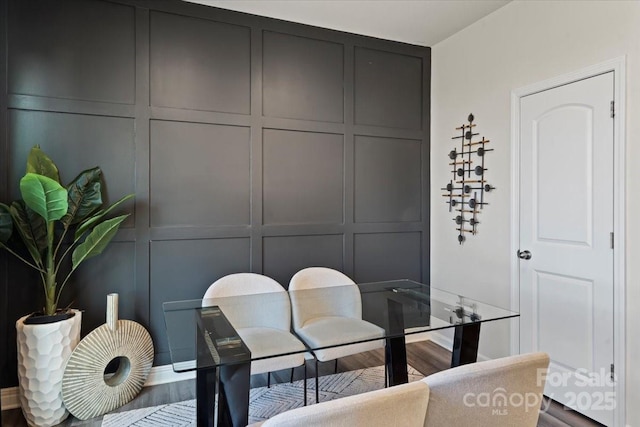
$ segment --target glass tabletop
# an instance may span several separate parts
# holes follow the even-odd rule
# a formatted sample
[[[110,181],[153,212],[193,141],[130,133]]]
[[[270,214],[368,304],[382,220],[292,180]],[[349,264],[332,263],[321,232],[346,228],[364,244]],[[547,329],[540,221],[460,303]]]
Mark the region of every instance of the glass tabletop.
[[[218,298],[165,302],[163,308],[171,359],[174,371],[181,372],[255,360],[233,326],[249,323],[257,316],[268,320],[270,311],[281,310],[283,298],[287,297],[314,311],[315,316],[334,315],[343,308],[347,311],[352,309],[354,294],[361,304],[362,319],[380,327],[383,335],[355,342],[346,331],[334,330],[336,344],[319,348],[306,347],[305,352],[368,341],[393,338],[469,324],[518,317],[518,313],[410,280],[395,280],[380,282],[359,284],[355,286],[335,286],[275,293],[266,293]],[[292,353],[274,351],[274,353],[260,358],[281,356]]]

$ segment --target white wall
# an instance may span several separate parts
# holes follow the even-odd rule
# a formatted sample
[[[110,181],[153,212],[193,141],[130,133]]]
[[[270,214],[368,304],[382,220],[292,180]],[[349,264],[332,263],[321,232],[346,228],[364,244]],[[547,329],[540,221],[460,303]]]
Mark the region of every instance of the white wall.
[[[640,426],[640,342],[640,335],[634,321],[640,302],[640,231],[640,200],[638,193],[640,177],[640,110],[640,1],[515,1],[434,46],[432,52],[432,194],[431,283],[506,307],[510,304],[510,241],[510,90],[625,55],[627,60],[626,105],[627,213],[627,267],[626,286],[628,322],[627,327],[627,425]],[[479,132],[490,140],[495,151],[487,155],[488,179],[498,188],[486,198],[490,204],[480,215],[479,235],[468,238],[463,247],[457,244],[452,218],[437,188],[445,185],[450,177],[447,154],[452,148],[453,128],[463,123],[470,112],[474,113]],[[492,357],[509,354],[508,327],[504,324],[485,328],[479,352]]]

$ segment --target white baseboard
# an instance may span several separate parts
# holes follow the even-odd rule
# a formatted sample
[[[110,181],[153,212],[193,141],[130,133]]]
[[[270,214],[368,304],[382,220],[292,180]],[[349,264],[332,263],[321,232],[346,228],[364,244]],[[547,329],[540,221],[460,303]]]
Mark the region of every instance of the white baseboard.
[[[11,387],[9,388],[5,388],[0,390],[0,394],[2,410],[6,410],[20,408],[19,393],[19,387]]]
[[[172,365],[163,365],[161,366],[156,366],[152,368],[148,377],[143,387],[145,387],[167,383],[180,381],[192,379],[196,379],[196,370],[182,373],[177,373],[173,371]]]
[[[437,331],[429,332],[427,333],[430,334],[429,339],[436,344],[444,348],[449,351],[452,351],[453,345],[453,339],[450,337],[442,333]],[[477,361],[485,361],[490,360],[490,358],[482,354],[478,353],[477,357]]]
[[[144,387],[186,380],[195,379],[195,371],[180,373],[173,372],[172,365],[153,366],[144,385]],[[409,335],[405,338],[407,343],[429,340],[450,351],[453,345],[452,339],[446,335],[437,331]],[[0,393],[2,410],[16,409],[20,407],[18,387],[3,388]],[[490,360],[485,355],[478,354],[478,361]]]
[[[431,339],[431,332],[421,332],[423,333],[410,334],[405,336],[405,343],[413,343],[422,341],[426,341]]]
[[[153,366],[144,385],[144,387],[167,383],[187,380],[195,378],[195,371],[183,373],[175,373],[172,368],[173,365]],[[11,387],[2,389],[1,388],[0,395],[2,410],[6,410],[20,408],[19,393],[19,387]]]
[[[436,331],[430,333],[430,340],[436,344],[442,347],[448,351],[452,351],[453,347],[453,339],[446,335]]]

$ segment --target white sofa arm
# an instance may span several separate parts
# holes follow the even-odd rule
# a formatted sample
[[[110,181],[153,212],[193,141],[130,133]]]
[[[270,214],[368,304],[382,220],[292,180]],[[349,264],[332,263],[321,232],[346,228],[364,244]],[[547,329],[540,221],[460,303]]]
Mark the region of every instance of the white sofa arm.
[[[324,427],[328,426],[337,427],[423,427],[429,399],[429,389],[426,383],[422,381],[418,381],[330,401],[291,410],[272,417],[264,422],[253,424],[249,427]]]

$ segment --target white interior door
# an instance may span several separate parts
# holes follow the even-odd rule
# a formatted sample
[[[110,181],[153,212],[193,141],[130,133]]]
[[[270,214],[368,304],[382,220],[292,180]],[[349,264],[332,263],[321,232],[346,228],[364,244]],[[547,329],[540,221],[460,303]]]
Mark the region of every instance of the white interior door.
[[[613,361],[613,208],[613,119],[610,111],[614,92],[613,71],[520,98],[520,119],[520,352],[544,351],[550,354],[551,364],[545,391],[546,395],[606,425],[612,425],[615,397],[612,377]]]

